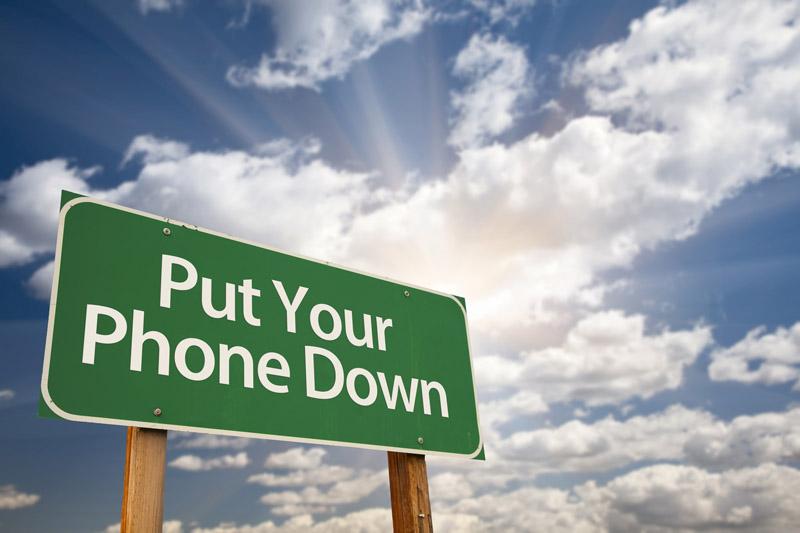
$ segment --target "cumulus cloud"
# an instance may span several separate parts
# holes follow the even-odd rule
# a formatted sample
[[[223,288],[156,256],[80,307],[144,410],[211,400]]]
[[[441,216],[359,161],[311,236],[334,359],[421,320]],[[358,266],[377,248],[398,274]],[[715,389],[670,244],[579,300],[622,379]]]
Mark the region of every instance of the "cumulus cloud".
[[[177,469],[191,471],[206,471],[220,469],[240,469],[246,467],[250,462],[249,458],[246,452],[241,452],[234,455],[225,455],[217,457],[208,458],[204,458],[194,455],[182,455],[169,462],[169,466]]]
[[[641,315],[626,315],[619,311],[613,310],[594,313],[582,319],[568,332],[562,345],[529,352],[514,360],[507,358],[499,371],[493,371],[497,357],[477,358],[478,382],[490,386],[536,390],[538,395],[547,403],[580,400],[591,406],[606,404],[619,404],[632,397],[648,398],[661,391],[675,388],[681,384],[684,369],[693,363],[712,340],[710,327],[698,326],[691,330],[673,331],[665,330],[649,335],[645,332],[645,317]]]
[[[265,461],[265,466],[269,468],[295,469],[302,470],[313,469],[319,467],[322,463],[323,459],[327,452],[323,449],[318,447],[308,448],[297,447],[282,452],[270,454]]]
[[[709,376],[713,381],[736,381],[746,383],[758,383],[770,385],[795,381],[795,389],[800,385],[800,349],[800,321],[789,328],[778,327],[773,333],[768,333],[765,327],[758,327],[748,332],[745,338],[730,347],[714,350],[711,355],[712,360],[708,370]]]
[[[392,529],[391,515],[388,509],[376,509],[372,508],[353,512],[346,515],[317,522],[309,515],[301,515],[294,517],[279,525],[270,520],[259,524],[249,525],[222,524],[211,528],[196,528],[191,533],[299,533],[303,532],[320,533],[382,533]]]
[[[381,486],[388,486],[388,474],[386,470],[379,471],[363,471],[354,478],[336,482],[323,490],[313,485],[297,491],[293,490],[270,492],[261,497],[261,502],[271,507],[273,513],[281,515],[307,514],[331,511],[338,505],[352,504],[360,501],[371,494]]]
[[[0,389],[0,400],[9,400],[14,398],[15,394],[14,390],[8,389]]]
[[[419,33],[431,14],[419,0],[382,0],[366,3],[349,0],[320,0],[300,3],[288,1],[277,0],[265,2],[272,10],[274,27],[277,35],[277,44],[273,54],[264,54],[256,66],[238,65],[230,68],[227,74],[228,81],[236,86],[254,86],[272,90],[303,87],[319,90],[319,85],[327,79],[344,77],[353,64],[368,59],[383,46],[397,40],[409,38]]]
[[[177,441],[174,446],[178,449],[242,449],[248,447],[251,439],[235,437],[227,437],[218,435],[204,434],[184,434],[176,432],[170,432],[170,435],[181,435],[178,437],[172,437]]]
[[[605,471],[644,461],[681,461],[714,470],[730,467],[754,466],[769,462],[775,463],[796,461],[800,456],[800,431],[797,424],[800,419],[800,409],[796,408],[782,413],[767,413],[751,416],[740,416],[727,423],[705,411],[688,409],[678,405],[657,413],[620,420],[610,417],[589,424],[575,419],[558,427],[515,432],[498,443],[495,451],[501,458],[524,462],[528,475],[555,471],[594,472]]]
[[[44,300],[48,299],[51,294],[52,283],[54,271],[54,261],[46,261],[41,267],[37,268],[31,276],[26,282],[26,286],[32,295],[36,298]]]
[[[614,480],[598,492],[601,500],[608,502],[607,523],[610,529],[635,531],[650,527],[671,530],[688,529],[692,530],[733,528],[752,531],[784,531],[800,521],[800,472],[792,468],[766,464],[758,467],[717,473],[709,473],[698,468],[675,465],[659,465],[638,470]],[[592,495],[592,488],[587,488],[587,495]]]
[[[129,146],[123,158],[122,165],[124,165],[140,155],[145,164],[150,164],[184,158],[189,155],[189,146],[183,143],[167,139],[163,139],[150,135],[142,135],[136,137]]]
[[[2,485],[0,488],[0,509],[8,509],[6,510],[17,509],[27,507],[34,505],[39,501],[40,496],[36,494],[30,494],[18,491],[13,485]]]
[[[45,253],[51,253],[55,245],[55,229],[57,225],[61,190],[65,189],[80,193],[86,192],[89,188],[87,180],[100,169],[96,167],[81,169],[72,165],[66,159],[52,159],[19,169],[7,180],[0,183],[0,267],[24,264]]]
[[[81,169],[62,159],[44,161],[19,170],[0,186],[0,266],[24,264],[53,251],[59,210],[60,191],[64,189],[159,213],[247,238],[323,257],[332,255],[332,249],[349,223],[369,197],[368,174],[340,171],[313,157],[314,152],[305,141],[298,146],[285,145],[284,151],[271,150],[263,154],[234,151],[185,153],[180,143],[144,136],[133,139],[127,157],[139,156],[144,166],[136,179],[110,189],[93,189],[88,180],[98,168]],[[44,295],[51,266],[45,265],[30,282],[31,287]]]
[[[589,532],[612,531],[642,531],[673,532],[693,530],[784,531],[800,520],[800,501],[796,491],[800,486],[800,472],[793,468],[768,464],[752,468],[715,473],[688,466],[662,464],[643,468],[615,478],[602,487],[591,481],[578,486],[571,491],[527,487],[503,493],[496,493],[463,499],[445,508],[442,512],[471,516],[476,519],[475,526],[461,531],[529,531],[531,523],[545,531],[582,531]]]
[[[267,472],[250,476],[247,480],[248,483],[254,483],[270,487],[284,487],[318,485],[324,485],[346,480],[351,478],[355,475],[355,471],[350,468],[338,465],[320,465],[314,468],[294,470],[284,474],[276,474],[271,472]]]
[[[455,60],[453,72],[457,77],[467,80],[464,90],[454,92],[451,97],[455,115],[448,142],[459,148],[478,146],[509,129],[520,112],[520,108],[525,99],[532,94],[532,82],[530,68],[523,48],[500,37],[485,34],[473,36]]]

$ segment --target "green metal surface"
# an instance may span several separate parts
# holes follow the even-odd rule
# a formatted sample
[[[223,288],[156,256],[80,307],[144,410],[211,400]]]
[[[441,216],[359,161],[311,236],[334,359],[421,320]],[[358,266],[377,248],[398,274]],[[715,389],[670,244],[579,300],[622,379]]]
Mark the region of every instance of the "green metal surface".
[[[74,198],[63,207],[56,263],[56,292],[50,319],[42,391],[47,407],[63,418],[93,422],[184,429],[196,431],[337,444],[470,457],[479,455],[481,448],[464,308],[459,299],[256,246],[156,217],[85,198]],[[334,399],[309,398],[305,352],[307,345],[331,351],[341,363],[345,378],[352,368],[362,368],[373,377],[378,395],[368,406],[355,403],[346,385]],[[95,344],[94,364],[84,362],[84,334],[88,304],[113,308],[123,316],[128,330],[118,342]],[[212,303],[220,309],[225,301],[225,283],[239,285],[248,278],[261,295],[252,299],[252,315],[261,321],[257,327],[245,320],[242,294],[236,293],[235,320],[211,317],[203,310],[201,277],[210,278]],[[175,355],[177,343],[189,337],[207,342],[214,354],[213,372],[206,379],[190,380],[177,367]],[[172,290],[170,308],[160,305],[163,254],[187,259],[197,269],[198,281],[190,290]],[[133,310],[144,312],[144,331],[160,331],[169,341],[169,375],[158,374],[159,347],[155,341],[143,342],[141,371],[131,370]],[[314,304],[326,303],[336,310],[344,326],[341,335],[332,341],[321,338],[312,330],[310,312]],[[271,383],[288,387],[288,393],[272,392],[262,385],[255,370],[262,353],[277,352],[287,361],[290,377],[270,376]],[[220,344],[243,347],[253,355],[253,388],[244,387],[246,367],[241,357],[231,356],[229,385],[220,382]],[[397,374],[408,392],[413,377],[418,379],[414,409],[408,412],[399,396],[394,410],[388,407],[377,373],[384,373],[390,389]],[[281,281],[291,299],[300,286],[309,288],[296,313],[296,333],[288,331],[287,314],[272,280]],[[364,332],[363,314],[372,316],[373,348],[351,344],[344,333],[345,309],[352,311],[354,332],[359,338]],[[326,390],[334,383],[333,365],[323,357],[315,358],[314,373],[317,389]],[[436,389],[429,393],[429,414],[424,414],[422,380],[439,383],[446,392],[447,417]],[[186,367],[197,373],[207,364],[200,348],[186,350]],[[353,380],[355,398],[369,397],[370,380],[362,374]],[[376,317],[393,320],[385,335],[385,350],[379,350]],[[96,332],[109,335],[116,327],[112,317],[100,315]],[[335,319],[323,312],[318,322],[322,331],[331,331]],[[169,275],[179,282],[187,277],[181,267],[173,267]]]

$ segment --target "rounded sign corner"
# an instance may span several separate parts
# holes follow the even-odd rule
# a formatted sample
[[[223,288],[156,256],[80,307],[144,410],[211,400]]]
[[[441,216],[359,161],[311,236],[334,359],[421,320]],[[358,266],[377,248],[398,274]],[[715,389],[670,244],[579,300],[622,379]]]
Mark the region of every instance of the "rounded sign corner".
[[[81,416],[66,411],[56,404],[49,392],[47,379],[46,379],[41,382],[40,392],[45,403],[49,409],[59,417],[67,420],[76,421],[83,421]]]

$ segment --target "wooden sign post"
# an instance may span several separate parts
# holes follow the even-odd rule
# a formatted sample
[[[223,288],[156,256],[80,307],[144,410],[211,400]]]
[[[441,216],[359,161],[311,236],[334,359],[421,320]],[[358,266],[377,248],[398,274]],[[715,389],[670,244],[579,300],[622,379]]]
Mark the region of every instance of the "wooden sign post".
[[[393,526],[394,533],[433,533],[429,496],[426,464],[424,455],[395,452],[388,452],[388,464]]]
[[[121,533],[158,533],[162,532],[163,516],[163,497],[166,451],[167,430],[128,427],[123,496],[121,515]]]

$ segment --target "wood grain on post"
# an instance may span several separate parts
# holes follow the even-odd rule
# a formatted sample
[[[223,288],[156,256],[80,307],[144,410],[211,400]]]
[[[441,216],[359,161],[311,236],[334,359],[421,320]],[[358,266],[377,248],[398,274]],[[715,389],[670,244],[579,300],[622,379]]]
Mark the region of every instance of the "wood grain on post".
[[[158,533],[162,532],[163,516],[163,497],[167,431],[134,427],[128,427],[121,521],[121,533]]]
[[[430,507],[426,464],[424,455],[395,452],[388,452],[388,465],[392,511],[393,527],[394,533],[432,533],[433,529]]]

